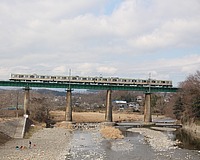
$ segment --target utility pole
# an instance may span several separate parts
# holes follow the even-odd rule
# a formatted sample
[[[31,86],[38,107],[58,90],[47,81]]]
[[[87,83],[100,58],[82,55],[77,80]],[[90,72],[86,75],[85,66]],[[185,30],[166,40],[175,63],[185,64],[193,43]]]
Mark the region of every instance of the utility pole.
[[[71,69],[69,69],[69,88],[67,89],[71,90],[71,85],[70,87],[71,81]]]
[[[151,91],[151,73],[149,73],[149,80],[148,78],[149,86],[149,94]]]
[[[17,112],[16,113],[16,117],[18,117],[18,109],[19,111],[18,105],[19,93],[18,89],[16,92],[16,108]]]

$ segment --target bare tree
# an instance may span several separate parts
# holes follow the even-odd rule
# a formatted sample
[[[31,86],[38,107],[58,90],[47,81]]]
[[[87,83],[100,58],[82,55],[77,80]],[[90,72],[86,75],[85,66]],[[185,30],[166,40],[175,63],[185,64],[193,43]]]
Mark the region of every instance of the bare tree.
[[[50,94],[45,95],[37,93],[38,92],[33,92],[32,94],[32,98],[30,100],[29,113],[30,111],[30,117],[35,120],[40,122],[44,122],[51,118],[50,115],[50,111],[54,109],[54,107],[53,96],[49,95]]]
[[[180,86],[181,90],[176,94],[174,106],[174,113],[180,118],[183,123],[186,122],[192,122],[197,120],[200,119],[200,71],[198,71],[193,75],[189,75],[185,81],[180,84]]]

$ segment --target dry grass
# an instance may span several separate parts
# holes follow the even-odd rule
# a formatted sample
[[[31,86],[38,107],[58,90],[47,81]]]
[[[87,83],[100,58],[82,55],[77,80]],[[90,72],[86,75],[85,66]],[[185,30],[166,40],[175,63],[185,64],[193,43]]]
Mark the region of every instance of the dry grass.
[[[30,127],[28,131],[27,133],[26,131],[24,138],[27,139],[28,139],[35,133],[39,130],[45,127],[43,126],[45,125],[40,125],[36,124],[38,125],[32,126]]]
[[[73,112],[72,115],[73,121],[78,123],[83,122],[104,122],[105,120],[105,113],[93,112]],[[131,121],[143,121],[144,117],[145,116],[138,113],[113,113],[113,120],[114,122]],[[53,111],[49,114],[54,117],[54,120],[59,121],[64,121],[65,119],[65,112],[63,111]]]
[[[100,132],[103,137],[109,139],[121,139],[125,137],[123,136],[121,131],[119,129],[109,126],[105,126],[101,128]]]

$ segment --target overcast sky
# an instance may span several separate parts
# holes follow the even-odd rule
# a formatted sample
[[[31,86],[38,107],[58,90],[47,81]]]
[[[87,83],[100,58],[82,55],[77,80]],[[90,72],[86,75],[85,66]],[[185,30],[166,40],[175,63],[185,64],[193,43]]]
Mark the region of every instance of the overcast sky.
[[[194,73],[200,69],[200,0],[0,0],[0,80],[8,80],[10,73],[19,73],[53,75],[69,75],[69,68],[72,72],[72,75],[89,76],[96,76],[132,78],[148,78],[150,72],[153,79],[171,79],[176,87],[179,82],[184,81],[187,76]]]

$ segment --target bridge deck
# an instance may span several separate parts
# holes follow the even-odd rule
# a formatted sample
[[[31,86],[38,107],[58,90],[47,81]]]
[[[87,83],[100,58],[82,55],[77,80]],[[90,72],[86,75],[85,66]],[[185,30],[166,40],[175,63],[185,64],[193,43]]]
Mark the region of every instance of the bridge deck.
[[[100,90],[121,90],[138,91],[149,92],[149,87],[141,86],[133,86],[115,85],[104,85],[86,84],[78,84],[60,83],[52,83],[34,82],[23,82],[5,81],[0,81],[0,86],[20,87],[29,87],[46,88],[57,88],[74,89],[83,89]],[[173,88],[157,87],[151,87],[150,90],[152,92],[177,92],[178,88],[172,87]]]

